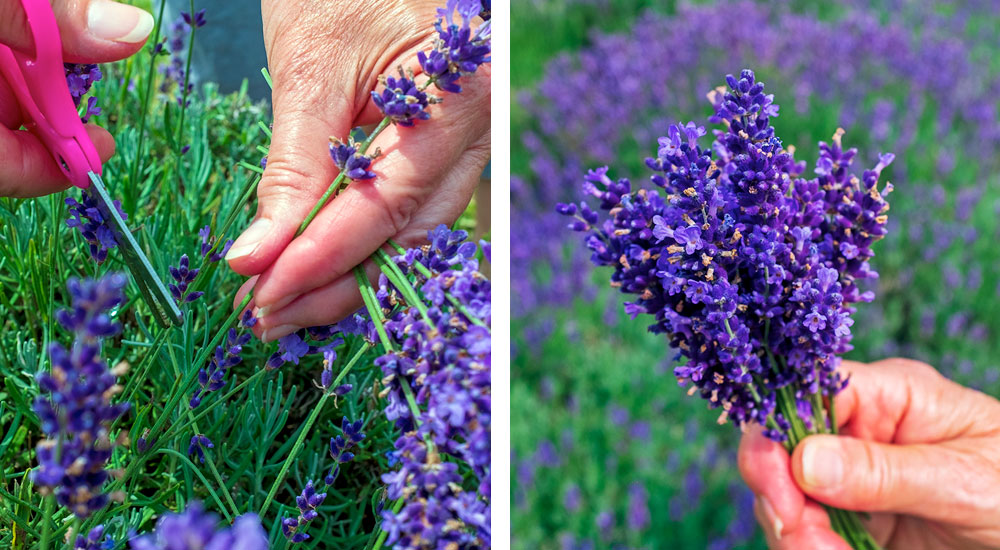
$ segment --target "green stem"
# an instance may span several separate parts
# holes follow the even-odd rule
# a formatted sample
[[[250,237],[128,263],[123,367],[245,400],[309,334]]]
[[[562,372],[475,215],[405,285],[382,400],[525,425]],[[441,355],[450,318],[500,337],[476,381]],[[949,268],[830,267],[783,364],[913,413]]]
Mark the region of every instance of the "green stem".
[[[346,172],[341,172],[330,185],[304,220],[297,231],[296,236],[301,235],[316,216],[321,208],[326,204],[328,200],[340,190],[346,178]],[[362,154],[366,153],[372,142],[390,123],[390,117],[385,117],[365,140],[359,145],[358,152]]]
[[[239,516],[239,510],[234,501],[224,481],[218,471],[213,460],[209,459],[207,463],[214,477],[233,512],[229,519]],[[202,434],[198,426],[197,422],[194,418],[194,413],[190,408],[181,403],[181,409],[186,409],[186,413],[196,434]],[[172,348],[167,347],[174,373],[177,378],[181,378],[181,373]],[[192,368],[199,369],[199,363],[195,363]]]
[[[429,318],[427,305],[420,298],[413,286],[399,267],[385,251],[379,249],[372,257],[382,272],[393,286],[402,294],[407,303],[417,308],[421,315],[428,324],[433,324],[432,320]]]
[[[297,456],[303,446],[305,440],[328,399],[334,394],[330,392],[324,392],[319,401],[310,414],[302,428],[296,441],[271,487],[263,505],[259,511],[259,516],[263,517],[274,498],[290,467],[292,462]],[[358,350],[341,372],[334,383],[333,388],[341,380],[360,359],[364,353],[370,349],[371,345],[365,345]]]
[[[144,157],[143,148],[145,138],[146,120],[156,64],[156,55],[150,57],[150,65],[147,74],[140,115],[138,141],[136,153],[129,182],[128,189],[135,190],[139,188],[138,175],[141,170],[142,161]],[[161,0],[155,28],[152,39],[149,43],[153,45],[154,50],[159,40],[166,0]],[[136,197],[132,196],[130,207],[134,209]]]
[[[262,368],[253,374],[224,395],[210,404],[200,408],[200,411],[183,424],[175,424],[168,428],[161,438],[168,440],[172,439],[176,434],[181,433],[193,425],[194,422],[201,419],[215,409],[220,404],[227,403],[230,398],[252,382],[260,378],[268,372],[266,368]]]
[[[197,27],[194,22],[195,14],[195,7],[194,0],[190,0],[190,10],[191,24],[189,24],[190,32],[182,94],[182,100],[177,133],[176,145],[182,148],[182,143],[184,127],[184,121],[188,102],[191,65],[193,54],[193,48],[195,37]]]
[[[363,300],[371,318],[375,325],[382,344],[386,352],[393,352],[393,346],[385,330],[384,324],[385,320],[382,310],[378,303],[373,289],[362,266],[358,265],[353,270]]]
[[[380,550],[382,547],[388,535],[388,532],[383,530],[379,535],[372,550]],[[393,504],[392,511],[394,514],[399,512],[403,505],[404,499],[400,498]]]
[[[474,324],[481,327],[491,331],[490,327],[483,321],[475,316],[455,297],[447,289],[445,292],[447,298],[455,308]],[[419,262],[415,262],[414,265],[418,272],[425,277],[430,278],[434,275],[426,266]],[[388,242],[397,252],[401,254],[405,253],[405,249],[396,242],[390,239]]]
[[[51,533],[51,522],[44,520],[41,538],[41,548],[45,549],[49,548]],[[54,510],[55,500],[54,495],[50,494],[45,497],[45,518],[51,518]]]

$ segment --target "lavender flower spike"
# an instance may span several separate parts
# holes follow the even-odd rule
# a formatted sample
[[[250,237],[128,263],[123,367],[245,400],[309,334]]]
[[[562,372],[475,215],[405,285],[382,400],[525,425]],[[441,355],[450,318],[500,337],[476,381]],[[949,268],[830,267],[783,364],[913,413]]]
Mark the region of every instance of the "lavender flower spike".
[[[307,484],[300,496],[296,497],[296,504],[300,512],[299,518],[286,518],[282,520],[282,531],[285,537],[289,539],[291,543],[299,543],[307,540],[311,537],[303,532],[296,532],[299,528],[304,526],[310,522],[318,516],[316,509],[326,498],[326,493],[317,493],[311,479]]]
[[[72,309],[59,311],[56,316],[61,326],[75,335],[74,345],[69,350],[56,342],[50,345],[51,372],[39,372],[36,376],[41,392],[33,407],[41,422],[42,429],[46,436],[35,448],[40,466],[31,473],[32,480],[43,494],[55,493],[56,501],[80,518],[85,518],[108,503],[109,496],[101,491],[110,474],[105,469],[115,443],[109,439],[109,425],[129,409],[129,403],[111,403],[111,399],[122,390],[116,379],[126,373],[128,366],[124,362],[110,371],[100,356],[102,340],[119,334],[120,326],[108,313],[124,301],[122,290],[127,281],[123,274],[111,274],[99,280],[70,280],[67,285],[72,301]]]
[[[373,179],[376,175],[369,168],[373,159],[379,155],[378,150],[372,155],[366,155],[358,154],[358,149],[353,139],[349,139],[349,143],[344,143],[335,137],[331,137],[329,147],[331,157],[340,171],[345,173],[347,178],[355,181],[360,180]]]
[[[409,127],[414,125],[417,120],[426,120],[431,116],[426,110],[429,105],[437,100],[419,89],[413,78],[412,72],[404,73],[402,68],[399,68],[399,78],[388,76],[380,77],[380,81],[384,87],[381,93],[371,91],[373,101],[378,108],[397,125]]]
[[[202,504],[198,502],[191,502],[184,512],[166,514],[159,519],[153,532],[132,539],[129,544],[130,550],[194,550],[215,549],[268,550],[268,539],[258,517],[253,512],[237,517],[231,527],[221,525],[218,517],[214,514],[206,512]]]
[[[76,227],[88,244],[91,258],[99,265],[106,260],[109,250],[117,246],[113,231],[104,218],[98,207],[98,203],[89,190],[82,190],[79,202],[70,196],[65,199],[65,203],[69,207],[70,217],[66,222],[67,227]],[[119,201],[115,200],[114,205],[124,221],[128,217],[122,209]]]
[[[205,293],[200,291],[192,292],[188,293],[188,287],[194,280],[199,272],[198,268],[191,269],[188,256],[185,253],[180,259],[177,267],[169,266],[169,272],[176,284],[172,283],[168,285],[173,298],[179,302],[190,303],[201,297]]]
[[[344,416],[341,427],[343,434],[330,439],[330,456],[335,461],[324,481],[328,485],[332,485],[340,473],[340,465],[352,461],[355,455],[348,450],[365,439],[366,435],[360,431],[363,424],[362,420],[351,422]]]

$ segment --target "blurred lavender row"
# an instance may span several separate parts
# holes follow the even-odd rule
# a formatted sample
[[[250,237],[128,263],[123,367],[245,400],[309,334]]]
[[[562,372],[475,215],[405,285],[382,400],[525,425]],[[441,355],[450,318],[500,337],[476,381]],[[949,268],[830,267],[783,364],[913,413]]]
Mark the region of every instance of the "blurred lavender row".
[[[771,90],[793,99],[790,113],[777,126],[790,142],[805,143],[828,138],[838,125],[846,128],[864,151],[893,150],[898,160],[888,175],[900,191],[893,205],[890,233],[874,266],[883,274],[876,304],[860,309],[858,323],[870,335],[857,343],[859,357],[903,354],[929,361],[962,382],[985,388],[996,383],[1000,368],[989,368],[978,378],[962,375],[998,363],[1000,332],[990,321],[1000,307],[1000,252],[994,244],[1000,233],[996,219],[1000,211],[1000,115],[1000,66],[989,55],[997,29],[998,4],[990,0],[961,3],[893,2],[876,9],[856,0],[826,19],[796,13],[790,3],[723,2],[709,6],[681,6],[675,15],[646,14],[626,33],[594,36],[591,47],[553,60],[536,90],[522,92],[518,100],[533,122],[520,139],[531,156],[530,171],[512,177],[512,226],[520,228],[511,253],[515,316],[523,319],[523,334],[529,348],[547,336],[552,325],[543,308],[568,305],[575,297],[594,298],[584,253],[566,245],[574,237],[551,206],[571,198],[587,168],[624,158],[634,158],[636,173],[648,152],[635,146],[663,134],[668,124],[707,113],[709,106],[703,97],[716,75],[753,65]],[[798,151],[797,158],[815,159],[816,151]]]

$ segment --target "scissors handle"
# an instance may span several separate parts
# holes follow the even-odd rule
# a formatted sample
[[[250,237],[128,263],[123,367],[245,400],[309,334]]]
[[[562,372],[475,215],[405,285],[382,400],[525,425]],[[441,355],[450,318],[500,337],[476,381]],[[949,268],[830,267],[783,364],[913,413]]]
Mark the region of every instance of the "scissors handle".
[[[88,135],[72,101],[65,75],[59,29],[53,12],[48,0],[21,0],[34,41],[34,57],[0,44],[0,71],[10,84],[26,118],[24,126],[43,142],[56,160],[59,167],[73,185],[84,189],[90,186],[89,172],[101,174],[102,164],[96,148]]]

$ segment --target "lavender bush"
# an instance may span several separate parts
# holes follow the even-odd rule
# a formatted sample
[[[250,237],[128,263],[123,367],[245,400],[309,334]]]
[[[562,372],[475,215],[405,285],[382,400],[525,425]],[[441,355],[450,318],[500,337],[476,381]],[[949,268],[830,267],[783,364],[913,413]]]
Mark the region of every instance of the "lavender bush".
[[[199,28],[211,22],[211,12],[193,10],[152,35],[146,50],[127,62],[105,66],[67,66],[67,78],[77,105],[118,138],[118,154],[104,166],[104,176],[138,238],[184,313],[181,326],[158,327],[122,269],[114,238],[87,192],[69,191],[70,198],[30,201],[0,198],[0,539],[0,544],[17,548],[164,549],[324,547],[351,548],[489,548],[490,487],[490,285],[477,266],[481,251],[464,230],[441,226],[428,233],[429,246],[404,249],[391,242],[371,258],[384,275],[374,283],[358,267],[358,284],[368,306],[340,323],[305,329],[281,339],[275,350],[252,339],[255,320],[245,301],[234,309],[232,297],[242,282],[220,262],[250,209],[270,133],[265,109],[248,101],[244,92],[220,97],[211,83],[196,87],[189,77],[190,53]],[[438,40],[419,58],[429,65],[425,74],[373,90],[386,117],[364,141],[331,140],[331,162],[342,170],[317,208],[346,185],[370,185],[378,152],[368,152],[372,139],[391,124],[410,126],[402,139],[419,139],[422,125],[439,123],[431,88],[454,94],[489,59],[491,27],[480,0],[443,1],[435,28]],[[432,320],[419,340],[410,337],[407,319]],[[406,366],[388,375],[387,360]],[[445,479],[448,494],[433,485]],[[458,224],[470,228],[470,212]]]

